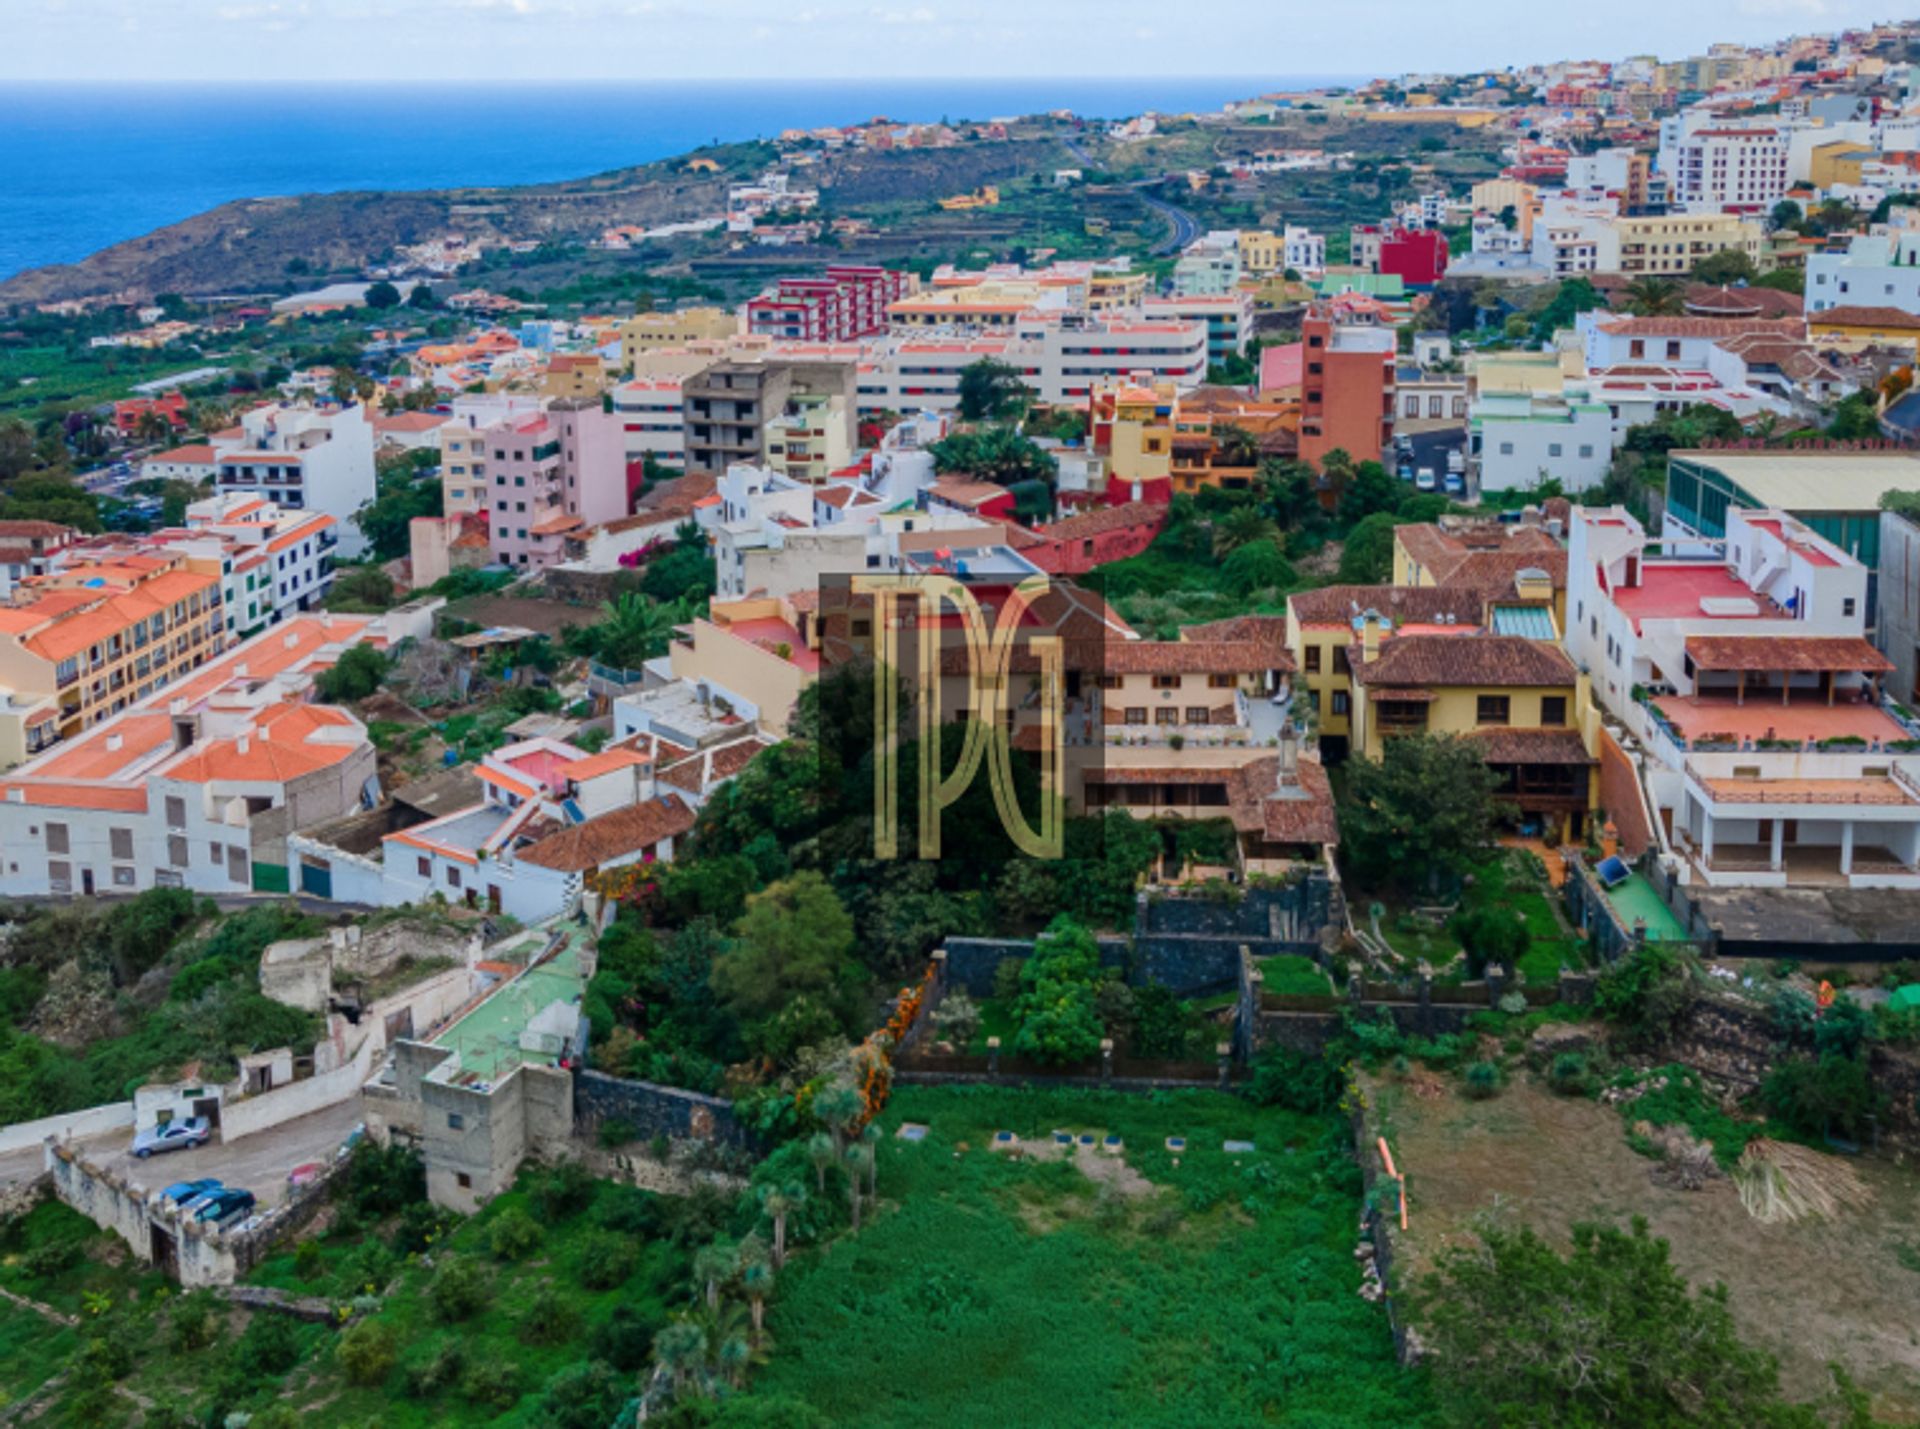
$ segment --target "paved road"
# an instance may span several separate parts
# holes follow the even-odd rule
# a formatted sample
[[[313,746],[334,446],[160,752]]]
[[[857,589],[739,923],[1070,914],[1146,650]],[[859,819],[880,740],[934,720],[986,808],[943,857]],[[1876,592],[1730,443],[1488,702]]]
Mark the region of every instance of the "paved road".
[[[1167,256],[1182,251],[1200,235],[1200,224],[1189,212],[1144,191],[1144,186],[1158,180],[1147,180],[1133,185],[1143,202],[1172,223],[1173,229],[1171,236],[1152,249],[1153,256]]]
[[[176,1182],[211,1177],[254,1192],[262,1206],[274,1206],[286,1198],[288,1172],[307,1162],[325,1162],[363,1117],[358,1095],[340,1104],[231,1143],[214,1143],[197,1149],[176,1151],[140,1161],[131,1154],[131,1132],[121,1132],[77,1141],[74,1145],[96,1163],[152,1193]]]

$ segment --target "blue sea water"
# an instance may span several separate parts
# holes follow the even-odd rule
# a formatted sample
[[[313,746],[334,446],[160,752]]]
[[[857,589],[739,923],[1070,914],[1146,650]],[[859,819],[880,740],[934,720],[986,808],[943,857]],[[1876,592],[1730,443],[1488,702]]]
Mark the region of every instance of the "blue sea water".
[[[1215,109],[1230,99],[1333,79],[1279,75],[1098,80],[710,82],[502,86],[96,86],[12,84],[0,96],[0,278],[43,264],[67,262],[236,198],[354,189],[399,189],[554,181],[666,157],[707,142],[770,137],[784,128],[850,123],[881,115],[903,122],[983,118],[1064,108],[1095,117]]]

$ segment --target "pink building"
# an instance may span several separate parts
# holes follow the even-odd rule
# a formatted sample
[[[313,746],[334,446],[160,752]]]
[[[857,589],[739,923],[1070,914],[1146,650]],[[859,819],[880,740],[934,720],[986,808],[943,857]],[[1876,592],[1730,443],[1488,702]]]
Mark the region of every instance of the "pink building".
[[[484,429],[487,509],[493,560],[514,567],[537,571],[562,560],[567,535],[630,515],[630,490],[623,423],[597,399],[556,401],[540,412],[511,417]]]

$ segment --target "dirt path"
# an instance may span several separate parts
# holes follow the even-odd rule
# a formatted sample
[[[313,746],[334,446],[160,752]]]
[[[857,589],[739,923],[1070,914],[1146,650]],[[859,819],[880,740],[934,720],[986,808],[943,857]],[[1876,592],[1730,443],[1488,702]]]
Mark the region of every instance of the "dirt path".
[[[1652,1163],[1626,1146],[1620,1114],[1586,1100],[1563,1098],[1521,1081],[1484,1103],[1460,1098],[1450,1082],[1446,1096],[1424,1101],[1387,1082],[1375,1087],[1375,1104],[1384,1111],[1394,1155],[1407,1176],[1410,1226],[1397,1272],[1416,1276],[1442,1248],[1469,1239],[1473,1218],[1495,1205],[1562,1243],[1572,1223],[1591,1220],[1624,1225],[1636,1214],[1671,1244],[1673,1264],[1698,1286],[1724,1281],[1742,1335],[1778,1356],[1788,1393],[1808,1399],[1825,1393],[1828,1361],[1842,1363],[1877,1399],[1877,1411],[1903,1419],[1920,1413],[1920,1271],[1902,1263],[1900,1247],[1920,1256],[1920,1173],[1867,1157],[1851,1163],[1875,1192],[1872,1207],[1833,1221],[1764,1226],[1745,1214],[1731,1180],[1716,1180],[1696,1192],[1662,1189],[1648,1178]]]

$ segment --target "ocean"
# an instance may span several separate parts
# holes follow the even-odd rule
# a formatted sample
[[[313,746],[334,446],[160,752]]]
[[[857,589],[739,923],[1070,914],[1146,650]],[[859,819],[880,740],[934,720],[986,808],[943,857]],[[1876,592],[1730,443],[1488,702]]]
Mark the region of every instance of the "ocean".
[[[469,184],[513,184],[574,178],[674,155],[704,143],[770,137],[784,128],[850,123],[881,115],[904,123],[984,118],[1066,108],[1095,117],[1217,109],[1227,101],[1268,90],[1334,82],[1335,76],[1243,76],[1109,80],[648,82],[635,84],[327,86],[233,84],[215,87],[9,84],[0,95],[0,279],[35,266],[72,261],[233,199],[353,189],[403,190]]]

